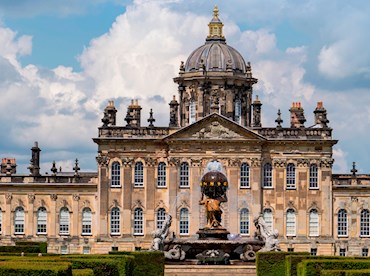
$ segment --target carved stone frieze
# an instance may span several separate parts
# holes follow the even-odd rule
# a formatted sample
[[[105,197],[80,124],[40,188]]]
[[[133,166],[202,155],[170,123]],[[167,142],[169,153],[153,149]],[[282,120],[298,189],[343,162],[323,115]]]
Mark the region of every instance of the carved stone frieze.
[[[164,200],[158,200],[160,201],[156,204],[156,208],[154,209],[159,210],[157,209],[162,208],[166,209],[166,206],[164,202],[162,201]]]
[[[241,160],[238,158],[230,158],[228,161],[228,166],[231,167],[239,167],[241,164]]]
[[[55,194],[50,194],[50,197],[52,201],[56,201],[57,199],[57,195]]]
[[[311,164],[310,163],[309,159],[299,158],[298,160],[297,158],[297,163],[298,167],[307,167]]]
[[[180,158],[173,157],[169,157],[171,158],[168,158],[168,162],[170,166],[178,166],[180,163]]]
[[[33,204],[35,199],[35,195],[33,194],[28,194],[28,200],[30,204]]]
[[[80,199],[80,198],[79,194],[73,194],[73,200],[75,201],[79,201]]]
[[[207,138],[208,139],[221,139],[228,138],[226,139],[235,138],[242,138],[242,136],[235,132],[223,126],[219,123],[219,122],[215,121],[208,126],[202,129],[196,133],[191,136],[193,137],[203,139]]]
[[[109,163],[110,158],[106,155],[104,155],[101,153],[100,152],[96,158],[97,162],[98,162],[99,166],[107,167]]]
[[[191,165],[194,167],[200,167],[202,164],[202,158],[192,157],[191,160]]]
[[[12,200],[13,196],[12,197],[12,193],[6,193],[5,196],[7,205],[8,204],[10,204]]]
[[[320,167],[325,168],[332,168],[334,160],[335,159],[329,158],[324,158],[320,160]]]
[[[156,165],[156,159],[149,157],[145,157],[144,160],[146,165],[151,167]]]
[[[122,163],[123,166],[125,167],[129,167],[133,165],[134,163],[134,158],[130,157],[125,157],[121,159]]]
[[[251,167],[261,167],[262,160],[259,158],[251,158],[251,162],[250,163]]]
[[[286,160],[284,159],[274,159],[272,163],[273,167],[278,168],[285,168],[287,164]]]
[[[142,202],[139,198],[138,200],[134,201],[132,206],[132,210],[134,210],[136,208],[140,208],[144,209],[144,207]]]

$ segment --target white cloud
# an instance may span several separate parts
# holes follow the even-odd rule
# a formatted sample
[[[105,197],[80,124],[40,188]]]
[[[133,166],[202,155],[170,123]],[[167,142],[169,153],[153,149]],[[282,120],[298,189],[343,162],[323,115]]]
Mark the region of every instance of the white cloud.
[[[347,153],[341,149],[339,148],[335,148],[333,151],[333,157],[335,161],[334,166],[334,170],[342,173],[346,173],[349,171],[348,166],[346,159],[347,157]]]

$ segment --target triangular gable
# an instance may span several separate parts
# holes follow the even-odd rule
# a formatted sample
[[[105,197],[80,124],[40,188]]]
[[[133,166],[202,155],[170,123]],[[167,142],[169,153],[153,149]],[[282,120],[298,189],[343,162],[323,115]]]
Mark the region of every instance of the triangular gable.
[[[216,113],[214,113],[203,118],[195,123],[185,127],[165,137],[164,140],[180,140],[184,139],[189,140],[198,140],[202,139],[209,140],[256,140],[262,141],[267,139],[251,130],[246,128],[223,116]]]

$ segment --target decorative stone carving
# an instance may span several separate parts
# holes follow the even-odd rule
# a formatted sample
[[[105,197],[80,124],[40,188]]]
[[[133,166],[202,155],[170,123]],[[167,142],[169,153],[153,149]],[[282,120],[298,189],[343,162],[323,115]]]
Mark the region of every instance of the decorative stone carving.
[[[33,194],[28,194],[28,199],[30,204],[33,204],[35,199],[35,195]]]
[[[354,196],[351,196],[351,202],[358,202],[358,197]]]
[[[202,160],[203,162],[202,158],[198,158],[195,157],[191,158],[191,165],[194,167],[200,167],[202,164]]]
[[[171,249],[166,252],[165,250],[164,254],[166,259],[176,260],[180,260],[181,261],[185,259],[185,257],[186,253],[181,249],[181,245],[176,244],[172,249]]]
[[[229,262],[230,255],[222,250],[217,250],[211,249],[213,250],[206,250],[201,253],[197,254],[196,257],[199,261],[200,264],[222,264],[226,265],[230,263]]]
[[[257,230],[256,235],[256,236],[264,241],[265,241],[265,246],[259,251],[261,252],[276,251],[280,251],[279,243],[278,238],[279,233],[276,229],[272,231],[269,228],[263,218],[263,214],[260,214],[258,218],[254,219],[254,223]]]
[[[258,158],[252,158],[250,163],[252,167],[261,167],[262,160]]]
[[[135,201],[132,206],[132,210],[134,210],[136,208],[143,208],[144,210],[144,207],[141,200],[139,200],[139,199]]]
[[[294,208],[294,202],[293,201],[289,201],[288,204],[288,208]]]
[[[156,165],[156,159],[154,159],[150,157],[145,157],[147,158],[144,158],[145,163],[147,166],[151,166],[151,167]]]
[[[243,261],[254,261],[256,258],[256,252],[254,250],[252,245],[249,244],[244,247],[243,252],[244,253],[240,254],[240,259]]]
[[[151,246],[151,250],[154,250],[159,251],[157,250],[163,251],[164,249],[164,241],[167,237],[169,233],[169,229],[171,225],[172,221],[172,216],[168,214],[167,213],[165,220],[162,225],[161,229],[156,229],[158,230],[153,231],[152,236],[153,236],[153,240]]]
[[[13,196],[12,197],[12,193],[6,193],[5,196],[7,205],[8,204],[10,204],[12,200]]]
[[[310,161],[307,159],[305,159],[301,158],[297,160],[297,163],[298,167],[308,167],[310,165]]]
[[[122,161],[122,165],[125,167],[129,167],[133,165],[135,161],[134,158],[130,157],[125,157],[121,159]]]
[[[287,163],[285,159],[274,159],[273,162],[273,167],[278,168],[285,168]]]
[[[324,158],[320,160],[320,166],[323,168],[332,168],[334,160],[335,159],[329,158]]]
[[[73,194],[73,200],[75,201],[79,201],[80,199],[80,198],[79,194]]]
[[[55,194],[50,194],[50,197],[52,201],[56,201],[57,199],[57,195]]]
[[[108,166],[110,158],[106,155],[104,155],[101,153],[100,152],[96,158],[97,162],[98,162],[99,166],[106,167]]]
[[[169,165],[172,166],[178,166],[180,163],[180,159],[175,157],[170,157],[168,160]]]
[[[155,209],[158,210],[159,208],[163,208],[166,209],[165,202],[164,204],[163,200],[159,200],[159,202],[157,204]]]
[[[239,167],[241,164],[241,160],[237,158],[232,158],[228,160],[228,166],[233,167]]]
[[[204,128],[203,128],[198,132],[192,135],[192,137],[203,139],[205,138],[210,139],[221,139],[228,138],[226,139],[237,138],[242,138],[242,136],[231,130],[221,125],[218,121],[214,121],[208,126]]]

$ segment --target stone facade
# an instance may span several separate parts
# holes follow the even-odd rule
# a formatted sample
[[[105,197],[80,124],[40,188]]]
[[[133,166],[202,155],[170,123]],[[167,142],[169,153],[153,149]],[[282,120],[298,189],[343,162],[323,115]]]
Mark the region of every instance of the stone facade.
[[[314,111],[314,126],[305,127],[306,120],[303,108],[299,102],[292,103],[290,128],[283,128],[279,110],[276,127],[263,127],[261,123],[262,103],[258,98],[252,102],[253,86],[258,80],[252,76],[252,68],[235,49],[227,45],[216,8],[209,26],[210,32],[204,45],[195,50],[185,63],[181,63],[179,74],[174,80],[178,85],[178,102],[175,96],[169,105],[169,127],[156,127],[152,113],[147,127],[141,125],[141,108],[137,100],[127,107],[126,126],[116,126],[116,109],[112,100],[108,102],[97,137],[93,139],[98,147],[97,160],[98,173],[80,173],[77,161],[73,173],[59,172],[53,163],[50,176],[40,174],[40,149],[36,143],[32,148],[32,156],[29,175],[16,174],[15,159],[3,158],[0,178],[1,244],[13,244],[17,240],[47,241],[49,253],[105,253],[111,250],[134,250],[138,248],[149,249],[152,238],[151,233],[161,225],[167,212],[173,217],[171,229],[174,236],[186,239],[196,238],[196,232],[206,224],[204,207],[198,204],[201,197],[200,181],[210,161],[218,161],[229,181],[228,201],[222,204],[222,225],[233,234],[239,234],[241,239],[253,239],[255,230],[252,220],[262,212],[267,223],[279,231],[281,248],[285,250],[304,251],[320,254],[347,254],[360,255],[365,253],[370,241],[369,209],[370,175],[357,175],[354,167],[352,175],[332,175],[333,147],[337,142],[332,136],[332,130],[328,125],[327,112],[320,101]]]

